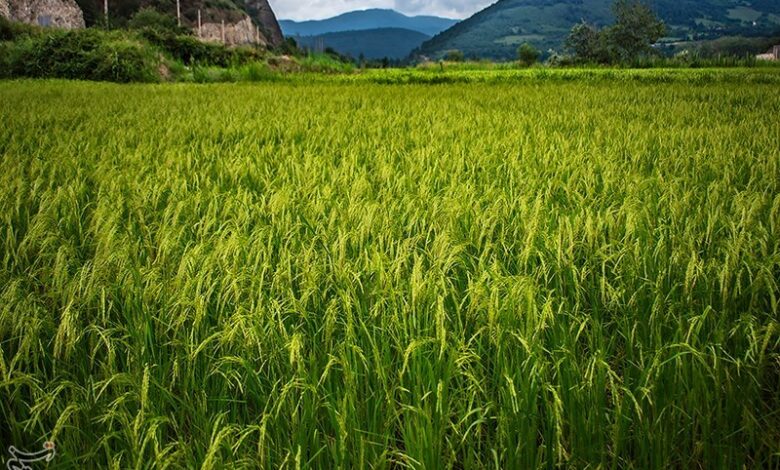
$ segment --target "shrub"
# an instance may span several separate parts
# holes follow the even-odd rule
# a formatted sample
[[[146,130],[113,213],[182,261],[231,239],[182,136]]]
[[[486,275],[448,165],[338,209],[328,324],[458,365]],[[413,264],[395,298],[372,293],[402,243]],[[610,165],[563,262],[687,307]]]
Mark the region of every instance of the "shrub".
[[[193,68],[193,73],[192,78],[195,83],[208,83],[231,82],[238,81],[238,73],[229,69],[225,69],[216,67],[205,67],[197,66]]]
[[[148,29],[164,33],[169,33],[175,35],[186,35],[191,34],[190,30],[178,25],[176,18],[159,12],[150,8],[144,8],[134,14],[128,23],[128,29],[143,30]]]
[[[252,46],[238,46],[240,47],[229,48],[228,50],[231,55],[230,59],[231,65],[243,65],[261,61],[265,58],[265,54],[263,50]]]
[[[465,60],[465,56],[463,52],[459,50],[450,50],[445,53],[444,57],[443,57],[445,61],[454,62],[462,62]]]
[[[615,0],[612,8],[616,19],[613,25],[600,30],[594,26],[583,22],[574,26],[566,40],[566,46],[581,63],[616,63],[629,64],[641,58],[657,55],[651,46],[667,32],[664,24],[649,7],[640,0]]]
[[[263,59],[263,53],[258,49],[251,47],[245,47],[229,48],[221,44],[205,42],[189,35],[179,35],[169,31],[150,28],[144,28],[138,32],[146,40],[162,49],[174,59],[181,61],[186,65],[194,65],[227,67],[241,65]]]
[[[141,42],[115,33],[88,29],[75,31],[55,31],[44,36],[27,38],[13,44],[7,54],[8,76],[42,78],[60,78],[123,82],[141,81],[149,82],[158,80],[159,52]]]
[[[296,40],[291,37],[287,37],[281,45],[277,46],[275,52],[280,55],[299,56],[303,53],[302,52],[298,45]]]
[[[11,54],[13,47],[13,43],[4,42],[0,42],[0,79],[5,78],[10,78],[10,67],[9,58]]]
[[[335,59],[331,56],[327,54],[311,54],[306,57],[299,60],[300,69],[307,72],[324,73],[348,73],[354,71],[354,65],[351,63],[346,63]]]
[[[14,41],[22,38],[39,35],[43,31],[39,27],[22,23],[14,22],[0,16],[0,41]]]
[[[153,82],[159,80],[159,71],[160,61],[148,47],[137,41],[125,39],[105,42],[99,48],[92,52],[92,60],[96,65],[92,79],[97,80],[120,82]]]
[[[529,43],[523,43],[518,50],[518,59],[523,65],[530,66],[536,63],[540,57],[540,53],[534,46]]]
[[[241,80],[253,82],[275,80],[279,78],[277,74],[265,63],[259,62],[255,62],[245,65],[239,69]]]
[[[201,64],[204,65],[209,64],[226,66],[229,61],[229,51],[223,46],[203,42],[194,37],[190,36],[176,35],[171,32],[149,28],[144,28],[138,32],[143,38],[167,52],[173,58],[181,61],[187,65]]]

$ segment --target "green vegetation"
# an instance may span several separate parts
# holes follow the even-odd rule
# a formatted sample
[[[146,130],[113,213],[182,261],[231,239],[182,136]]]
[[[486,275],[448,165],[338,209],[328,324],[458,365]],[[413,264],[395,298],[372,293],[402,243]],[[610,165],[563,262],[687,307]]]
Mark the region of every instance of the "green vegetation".
[[[197,81],[227,81],[254,80],[259,77],[257,70],[268,69],[261,75],[266,78],[284,72],[348,73],[354,68],[350,62],[337,54],[305,54],[292,42],[287,42],[274,51],[252,46],[230,47],[197,39],[186,29],[178,27],[171,18],[152,10],[142,10],[130,20],[129,29],[107,31],[96,28],[67,31],[41,28],[10,22],[0,17],[0,78],[58,78],[120,82]]]
[[[780,468],[780,150],[776,117],[780,112],[777,69],[672,71],[556,70],[536,69],[441,72],[422,70],[291,78],[291,82],[254,85],[125,85],[38,81],[0,82],[0,423],[0,442],[37,449],[46,438],[57,443],[57,467],[86,468]],[[508,82],[394,86],[371,83],[382,77],[480,77],[488,81],[506,74]]]
[[[522,65],[529,66],[535,64],[539,60],[540,54],[538,50],[532,45],[528,43],[525,43],[518,48],[518,59]]]
[[[443,58],[445,61],[454,62],[462,62],[465,60],[465,56],[462,51],[455,49],[446,52]]]
[[[665,33],[666,28],[663,22],[659,20],[650,8],[639,0],[615,0],[613,7],[616,20],[614,24],[601,30],[584,22],[574,26],[566,41],[566,47],[573,52],[575,60],[588,63],[632,63],[643,57],[659,55],[652,47]]]
[[[161,13],[156,10],[149,8],[143,8],[133,15],[129,20],[127,25],[128,29],[141,31],[150,30],[163,34],[166,33],[174,35],[191,35],[192,31],[188,28],[178,25],[176,18],[174,16]]]
[[[769,50],[775,45],[780,44],[780,35],[778,36],[764,38],[764,37],[749,38],[743,37],[725,37],[707,41],[700,41],[692,44],[679,53],[694,55],[705,58],[730,57],[752,57],[758,54],[762,54]],[[677,48],[672,47],[672,52]]]
[[[139,38],[119,32],[106,32],[92,29],[80,31],[51,31],[44,33],[32,34],[7,45],[5,50],[0,50],[0,78],[21,77],[62,78],[72,78],[101,81],[128,82],[151,82],[159,80],[159,67],[163,66],[158,52]]]
[[[420,47],[416,54],[439,60],[447,50],[460,49],[468,58],[487,58],[497,60],[514,60],[517,49],[523,42],[529,42],[548,56],[551,50],[561,52],[566,38],[573,26],[582,22],[601,28],[614,22],[615,18],[611,10],[612,0],[500,0],[482,11],[435,36]],[[780,29],[780,2],[773,0],[752,0],[748,3],[737,0],[654,0],[647,2],[668,27],[668,39],[675,43],[682,43],[716,39],[724,36],[765,37],[776,35]]]
[[[218,22],[222,20],[233,22],[240,20],[245,12],[250,13],[243,0],[187,0],[181,2],[182,19],[186,26],[196,26],[198,10],[201,10],[203,21],[211,21]],[[135,15],[144,10],[157,12],[160,14],[176,18],[176,0],[115,0],[109,3],[110,11],[110,28],[122,28],[128,26]],[[87,26],[105,26],[105,19],[103,11],[103,0],[76,0],[84,15]]]

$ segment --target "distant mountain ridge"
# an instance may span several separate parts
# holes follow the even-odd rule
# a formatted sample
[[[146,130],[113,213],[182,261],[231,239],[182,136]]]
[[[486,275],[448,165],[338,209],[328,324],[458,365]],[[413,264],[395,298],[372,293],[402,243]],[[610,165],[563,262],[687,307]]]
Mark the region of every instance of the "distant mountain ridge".
[[[430,36],[437,34],[456,24],[457,20],[432,16],[408,16],[394,10],[384,9],[370,9],[350,12],[327,19],[296,22],[291,20],[280,20],[279,23],[285,36],[316,36],[329,33],[390,28],[399,28],[418,32]]]
[[[413,50],[421,45],[429,36],[419,32],[400,28],[379,28],[366,30],[334,32],[315,36],[297,36],[296,40],[301,47],[314,48],[320,46],[329,47],[341,53],[357,59],[362,55],[365,59],[405,59]]]
[[[573,26],[583,20],[599,26],[610,24],[613,20],[611,10],[612,0],[500,0],[465,20],[440,33],[424,43],[414,54],[439,59],[447,50],[458,49],[468,57],[499,59],[511,59],[515,57],[518,46],[527,41],[543,51],[550,49],[561,50],[566,37]],[[667,24],[669,37],[682,41],[702,39],[713,39],[729,35],[757,36],[762,35],[768,36],[780,30],[780,0],[648,0],[648,3]]]

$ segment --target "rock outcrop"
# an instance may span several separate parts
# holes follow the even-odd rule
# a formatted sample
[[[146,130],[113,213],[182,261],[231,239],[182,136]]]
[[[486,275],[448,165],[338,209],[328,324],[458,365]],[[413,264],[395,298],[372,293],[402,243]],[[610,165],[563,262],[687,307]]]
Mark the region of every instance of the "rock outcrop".
[[[7,1],[5,0],[0,0],[0,16],[7,18],[10,18],[10,8]]]
[[[206,41],[223,43],[230,46],[249,44],[256,44],[267,45],[268,41],[261,31],[256,28],[252,21],[248,16],[244,16],[240,21],[233,23],[225,22],[223,31],[223,23],[207,22],[202,23],[199,35],[202,40]]]
[[[256,21],[260,25],[261,31],[266,37],[268,45],[273,46],[281,45],[284,41],[284,37],[281,28],[275,15],[270,5],[267,0],[247,0],[246,4],[246,8],[248,12]]]
[[[82,11],[74,0],[0,0],[0,15],[14,21],[42,26],[69,29],[84,28],[85,24]]]

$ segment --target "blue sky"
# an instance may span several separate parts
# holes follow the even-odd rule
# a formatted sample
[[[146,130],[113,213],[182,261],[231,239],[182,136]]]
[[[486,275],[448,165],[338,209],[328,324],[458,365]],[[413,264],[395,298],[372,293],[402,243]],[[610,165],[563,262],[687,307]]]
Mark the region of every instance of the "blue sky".
[[[408,15],[433,15],[454,18],[465,18],[495,2],[497,0],[268,0],[279,19],[292,19],[297,20],[320,19],[326,18],[350,11],[374,8],[385,8],[394,9]]]

